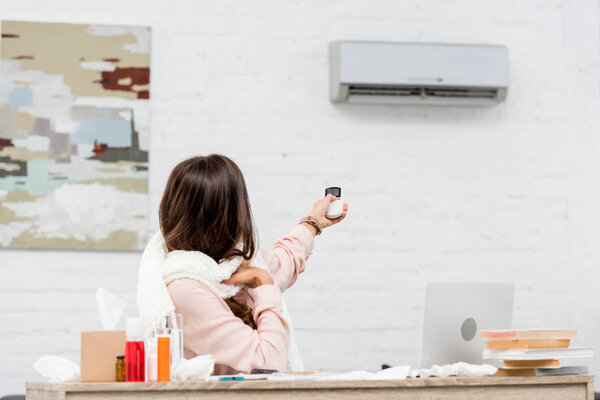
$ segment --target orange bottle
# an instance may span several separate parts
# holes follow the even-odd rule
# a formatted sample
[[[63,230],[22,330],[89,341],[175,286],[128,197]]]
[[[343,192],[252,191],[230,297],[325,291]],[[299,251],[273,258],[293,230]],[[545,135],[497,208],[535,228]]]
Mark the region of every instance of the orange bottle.
[[[170,337],[167,335],[158,335],[157,340],[157,362],[158,366],[157,370],[157,375],[158,381],[166,382],[170,381]]]

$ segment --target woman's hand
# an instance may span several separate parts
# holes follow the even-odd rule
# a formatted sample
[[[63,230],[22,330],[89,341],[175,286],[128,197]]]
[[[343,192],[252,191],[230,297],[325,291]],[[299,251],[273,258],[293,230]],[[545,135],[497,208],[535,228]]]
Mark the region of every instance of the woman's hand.
[[[331,202],[335,201],[336,197],[328,193],[328,195],[322,199],[315,202],[313,208],[309,214],[309,216],[317,219],[320,223],[322,228],[328,227],[338,223],[344,219],[347,213],[348,209],[348,205],[346,202],[343,207],[343,212],[341,216],[334,219],[330,219],[326,217],[326,213]]]
[[[239,284],[244,285],[249,288],[255,288],[262,285],[269,284],[275,284],[269,272],[261,268],[255,267],[251,267],[249,261],[245,260],[232,275],[230,278],[221,282],[221,283],[230,285]]]

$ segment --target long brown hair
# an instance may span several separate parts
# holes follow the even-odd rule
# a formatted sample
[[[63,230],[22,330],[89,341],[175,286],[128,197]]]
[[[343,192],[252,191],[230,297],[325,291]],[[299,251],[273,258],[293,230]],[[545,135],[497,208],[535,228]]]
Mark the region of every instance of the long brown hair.
[[[254,231],[253,222],[245,180],[239,167],[229,158],[215,153],[208,156],[199,156],[188,159],[178,164],[170,174],[160,205],[159,212],[160,227],[169,251],[176,250],[199,251],[208,255],[218,263],[231,257],[240,256],[247,260],[252,258],[257,248],[257,242]],[[255,330],[256,324],[252,315],[252,311],[248,306],[230,298],[225,300],[234,314]],[[242,246],[236,246],[240,241]]]

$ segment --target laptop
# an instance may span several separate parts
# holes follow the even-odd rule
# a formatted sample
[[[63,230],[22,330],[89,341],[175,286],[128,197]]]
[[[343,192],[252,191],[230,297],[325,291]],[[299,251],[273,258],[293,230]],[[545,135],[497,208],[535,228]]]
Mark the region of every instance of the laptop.
[[[512,321],[514,290],[514,283],[447,283],[437,282],[427,284],[423,330],[423,336],[421,352],[421,368],[429,368],[434,365],[440,365],[449,364],[461,361],[474,364],[491,363],[482,359],[482,354],[486,341],[477,337],[477,331],[487,329],[511,329]]]

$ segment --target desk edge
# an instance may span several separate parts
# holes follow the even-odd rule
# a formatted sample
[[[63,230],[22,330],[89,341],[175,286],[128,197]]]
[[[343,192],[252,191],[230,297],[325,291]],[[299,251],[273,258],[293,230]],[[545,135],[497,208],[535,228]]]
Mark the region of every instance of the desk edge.
[[[446,386],[450,387],[479,386],[534,385],[575,384],[594,384],[594,375],[566,375],[564,376],[529,377],[484,377],[480,378],[466,377],[432,378],[420,378],[400,380],[317,381],[257,381],[223,382],[216,381],[200,382],[142,382],[138,383],[96,382],[53,383],[45,382],[26,382],[26,389],[60,392],[137,391],[183,391],[206,390],[249,390],[304,389],[333,389],[356,388],[386,388],[435,387]]]

